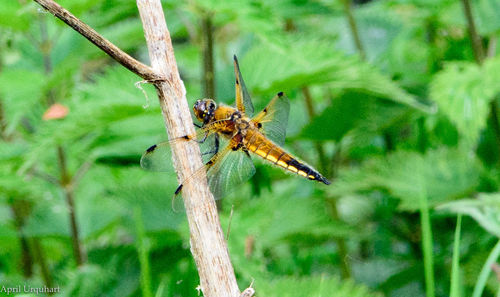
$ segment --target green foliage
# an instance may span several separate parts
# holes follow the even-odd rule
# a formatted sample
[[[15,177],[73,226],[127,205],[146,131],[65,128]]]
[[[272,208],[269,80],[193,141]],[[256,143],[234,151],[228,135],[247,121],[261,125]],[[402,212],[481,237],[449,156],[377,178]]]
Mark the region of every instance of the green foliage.
[[[383,158],[370,159],[362,168],[342,172],[335,186],[330,192],[337,195],[343,195],[366,191],[373,188],[386,190],[392,195],[400,200],[399,209],[413,211],[420,209],[419,197],[428,197],[430,207],[437,205],[442,202],[467,196],[479,184],[480,167],[475,159],[470,157],[463,150],[451,149],[442,149],[433,151],[429,151],[424,155],[415,152],[403,151],[398,151]]]
[[[486,121],[489,110],[489,104],[500,90],[500,86],[496,83],[500,78],[498,74],[500,71],[500,58],[487,60],[481,67],[471,63],[453,63],[446,66],[445,70],[436,75],[433,80],[430,91],[430,96],[438,104],[440,111],[444,113],[456,126],[458,131],[463,135],[465,141],[470,144],[475,144],[479,137],[481,131],[486,125]]]
[[[295,296],[329,296],[340,297],[347,296],[351,297],[360,296],[381,296],[381,295],[370,292],[367,288],[357,285],[350,281],[343,282],[335,278],[330,278],[323,276],[314,276],[310,277],[299,279],[288,277],[273,280],[265,285],[260,285],[256,286],[257,291],[266,296],[284,296],[288,297]]]
[[[191,104],[200,97],[206,75],[215,75],[217,102],[234,104],[233,54],[238,56],[243,76],[256,108],[263,108],[276,93],[283,90],[291,100],[285,149],[315,167],[334,183],[328,187],[284,172],[256,159],[256,176],[222,200],[221,221],[240,289],[253,282],[258,296],[497,296],[498,282],[491,270],[499,255],[500,219],[500,111],[500,55],[496,44],[500,34],[500,3],[495,0],[470,0],[474,20],[487,56],[482,65],[476,65],[461,1],[402,0],[357,2],[350,7],[364,54],[360,53],[342,1],[279,0],[197,1],[162,1],[179,69]],[[60,286],[59,296],[199,296],[197,268],[190,252],[190,234],[185,214],[173,211],[171,198],[179,183],[174,173],[153,173],[142,170],[138,164],[144,149],[167,138],[154,87],[135,76],[33,2],[3,1],[0,5],[0,281],[3,285]],[[122,49],[147,64],[148,54],[135,1],[117,0],[61,0],[61,4]],[[207,17],[214,26],[214,73],[203,73],[203,35],[200,24]],[[73,210],[84,256],[83,266],[76,267],[70,215]],[[58,119],[43,119],[54,102],[68,108]],[[74,208],[67,198],[73,196]]]

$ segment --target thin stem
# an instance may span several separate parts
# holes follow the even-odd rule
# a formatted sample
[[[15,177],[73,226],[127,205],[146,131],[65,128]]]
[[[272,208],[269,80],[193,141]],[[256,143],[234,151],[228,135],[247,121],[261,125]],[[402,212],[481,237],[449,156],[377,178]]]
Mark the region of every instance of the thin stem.
[[[80,241],[79,236],[79,231],[76,218],[74,202],[74,196],[73,191],[71,185],[71,178],[67,169],[66,158],[64,150],[61,146],[57,146],[57,153],[58,161],[60,172],[60,184],[63,190],[65,198],[69,212],[72,243],[74,258],[77,266],[81,266],[84,261],[84,255]]]
[[[148,66],[136,60],[99,34],[89,26],[77,18],[68,11],[52,0],[34,0],[51,13],[60,19],[102,50],[112,58],[134,73],[147,80],[156,81],[165,79],[163,76],[159,75],[152,69]]]
[[[53,288],[53,281],[51,276],[45,259],[45,255],[43,251],[43,249],[38,238],[33,238],[32,241],[32,245],[35,258],[39,264],[42,276],[45,286],[49,288]],[[51,295],[54,293],[47,293]]]
[[[432,232],[427,195],[421,195],[420,200],[420,214],[422,233],[422,245],[424,261],[425,278],[426,296],[429,297],[435,297],[434,267],[433,269],[433,251]]]
[[[7,123],[5,117],[4,106],[3,101],[0,97],[0,138],[3,140],[7,141],[9,137],[8,136],[6,131],[7,127]]]
[[[490,253],[482,268],[474,287],[473,293],[472,297],[480,297],[482,294],[491,271],[492,264],[494,264],[497,260],[500,255],[500,241],[497,242],[497,243]]]
[[[480,36],[478,35],[472,13],[471,6],[469,0],[461,0],[468,25],[468,30],[470,35],[471,41],[472,46],[475,59],[478,64],[482,64],[484,59],[484,51]]]
[[[320,142],[316,142],[314,143],[317,154],[319,158],[319,168],[322,173],[327,176],[329,176],[328,167],[325,165],[329,163],[328,162],[324,149],[321,143]],[[310,93],[309,87],[306,86],[301,89],[303,95],[307,113],[310,121],[314,118],[316,114],[314,108],[312,100],[312,97]]]
[[[351,32],[352,37],[356,48],[361,58],[364,60],[366,59],[366,54],[362,45],[357,25],[352,12],[352,8],[351,1],[349,0],[342,0],[342,2],[344,6],[344,8],[348,21]]]
[[[452,267],[450,293],[450,297],[460,297],[460,269],[459,265],[460,257],[460,244],[461,228],[462,214],[458,214],[457,219],[457,225],[455,231],[453,253]]]
[[[32,263],[33,265],[33,258],[29,249],[28,241],[22,230],[25,222],[25,218],[29,215],[30,210],[30,206],[28,201],[20,199],[15,201],[10,204],[11,211],[13,215],[16,229],[19,238],[21,249],[21,263],[23,274],[25,278],[30,278],[33,273]]]
[[[345,239],[341,237],[335,239],[338,249],[339,256],[340,260],[340,265],[342,278],[347,279],[351,277],[351,270],[348,259],[348,252],[346,244]],[[329,176],[333,178],[336,173],[336,171],[330,174],[326,173],[328,166],[325,165],[328,164],[327,158],[322,145],[320,142],[315,142],[315,147],[317,154],[319,158],[319,169],[323,172]],[[302,88],[302,92],[304,99],[309,120],[312,120],[316,115],[309,88],[307,86]],[[339,215],[335,199],[330,199],[329,202],[331,210],[332,218],[339,221]],[[336,155],[335,155],[334,159],[339,159],[337,155],[341,152],[338,150]]]
[[[213,49],[213,28],[212,23],[211,16],[207,15],[202,18],[202,40],[203,62],[203,74],[204,92],[203,97],[215,99],[215,79]]]

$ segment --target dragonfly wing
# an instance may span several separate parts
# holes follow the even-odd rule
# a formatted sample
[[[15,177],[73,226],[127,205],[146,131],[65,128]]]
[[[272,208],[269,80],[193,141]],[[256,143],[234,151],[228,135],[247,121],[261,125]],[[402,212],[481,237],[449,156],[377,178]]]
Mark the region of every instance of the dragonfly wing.
[[[208,168],[207,175],[208,183],[211,191],[215,198],[215,199],[219,199],[229,192],[236,189],[241,184],[245,182],[255,174],[255,168],[249,154],[240,149],[236,150],[233,150],[231,145],[225,145],[223,150],[218,155],[213,165]]]
[[[146,170],[156,172],[173,172],[171,147],[174,142],[196,141],[200,142],[200,148],[204,162],[208,161],[215,153],[217,143],[216,138],[218,138],[217,133],[213,133],[209,130],[203,129],[199,129],[194,136],[182,137],[156,144],[147,149],[141,158],[140,163],[141,167]]]
[[[284,145],[285,141],[287,124],[289,115],[290,105],[289,99],[281,92],[276,95],[262,111],[258,114],[252,120],[261,130],[265,136],[275,143],[280,146]]]
[[[160,172],[164,172],[173,171],[170,143],[171,142],[167,141],[157,144],[156,144],[147,149],[145,153],[141,156],[140,164],[142,168],[149,171]]]
[[[253,115],[254,110],[252,102],[249,94],[240,71],[238,61],[236,56],[234,56],[234,68],[236,80],[236,86],[235,84],[236,94],[236,105],[237,109],[245,114],[250,117]]]

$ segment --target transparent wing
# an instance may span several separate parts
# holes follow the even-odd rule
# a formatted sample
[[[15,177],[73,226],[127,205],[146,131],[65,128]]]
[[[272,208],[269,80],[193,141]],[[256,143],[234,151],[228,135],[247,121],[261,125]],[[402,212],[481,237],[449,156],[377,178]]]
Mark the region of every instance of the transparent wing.
[[[239,67],[238,61],[236,56],[234,56],[234,66],[236,81],[235,87],[236,91],[236,105],[237,109],[247,115],[247,116],[252,117],[254,112],[253,103],[252,105],[251,99],[246,87],[242,76]]]
[[[285,141],[287,124],[289,115],[290,105],[289,99],[281,92],[276,95],[262,111],[258,114],[252,120],[270,140],[280,146],[284,145]]]
[[[200,149],[203,155],[204,162],[208,161],[213,154],[215,154],[217,143],[218,133],[211,133],[211,130],[198,129],[196,135],[192,136],[178,138],[156,144],[147,149],[145,153],[142,156],[140,162],[141,167],[146,170],[156,172],[174,172],[174,169],[172,165],[172,158],[171,147],[174,142],[196,141],[204,141],[200,145]]]
[[[238,188],[238,186],[246,181],[255,174],[255,168],[249,155],[241,149],[233,150],[231,145],[226,145],[212,166],[208,168],[207,175],[208,183],[211,191],[215,198],[216,199],[221,199],[228,193]]]

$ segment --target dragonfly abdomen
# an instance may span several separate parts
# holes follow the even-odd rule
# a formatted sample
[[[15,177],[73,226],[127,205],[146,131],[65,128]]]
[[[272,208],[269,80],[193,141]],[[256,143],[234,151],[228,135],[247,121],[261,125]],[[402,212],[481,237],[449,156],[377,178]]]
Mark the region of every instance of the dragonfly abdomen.
[[[324,177],[311,167],[298,160],[275,144],[256,131],[249,133],[247,132],[244,142],[247,149],[262,158],[286,170],[312,180],[316,180],[324,183],[328,185],[330,182]]]

